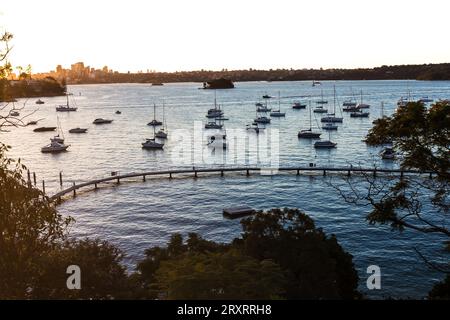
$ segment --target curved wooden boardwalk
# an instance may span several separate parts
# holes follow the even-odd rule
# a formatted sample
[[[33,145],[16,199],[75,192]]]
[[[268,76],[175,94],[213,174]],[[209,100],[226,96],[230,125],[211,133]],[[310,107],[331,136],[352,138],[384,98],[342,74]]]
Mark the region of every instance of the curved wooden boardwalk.
[[[173,175],[192,174],[197,178],[199,173],[218,173],[222,176],[227,172],[242,172],[249,176],[252,172],[256,172],[267,175],[275,174],[278,172],[291,172],[297,175],[307,172],[314,172],[319,173],[325,176],[329,172],[345,173],[349,176],[353,173],[371,173],[374,177],[379,173],[390,173],[397,174],[401,176],[405,174],[417,174],[415,175],[425,174],[431,176],[432,178],[433,172],[426,172],[415,170],[393,169],[372,168],[350,167],[282,167],[270,169],[271,168],[247,167],[239,167],[225,168],[222,167],[218,168],[203,168],[181,169],[154,171],[134,173],[112,176],[95,180],[88,181],[83,183],[75,184],[71,187],[65,189],[49,197],[50,201],[60,200],[64,196],[72,192],[75,197],[77,190],[91,186],[97,189],[98,185],[106,182],[115,181],[119,184],[121,180],[132,178],[141,177],[145,181],[147,176],[167,176],[172,179]]]

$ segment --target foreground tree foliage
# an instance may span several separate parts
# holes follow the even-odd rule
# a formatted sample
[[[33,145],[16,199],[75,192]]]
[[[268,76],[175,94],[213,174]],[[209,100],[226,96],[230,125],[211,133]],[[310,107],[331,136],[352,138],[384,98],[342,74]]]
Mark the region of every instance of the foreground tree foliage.
[[[436,234],[441,236],[449,252],[450,230],[449,212],[450,170],[450,100],[435,102],[431,107],[426,107],[422,102],[410,102],[404,107],[399,107],[391,117],[385,117],[376,121],[374,126],[369,132],[366,139],[367,143],[374,146],[392,143],[394,149],[399,156],[400,166],[405,169],[414,169],[424,172],[433,172],[432,179],[421,177],[405,176],[399,179],[395,177],[379,179],[364,175],[362,181],[358,181],[353,178],[344,178],[348,185],[346,191],[340,187],[335,187],[348,202],[368,204],[372,209],[367,218],[370,223],[388,224],[394,229],[398,230],[411,229],[427,234]],[[430,261],[434,257],[427,257],[427,253],[422,253],[415,249],[422,259],[432,268],[446,274],[450,273],[450,264],[438,265]],[[429,199],[431,210],[422,210],[425,198]],[[439,296],[445,296],[441,291],[449,286],[439,285]]]
[[[244,232],[242,238],[237,238],[230,244],[220,244],[202,239],[197,234],[190,234],[185,244],[180,235],[174,235],[166,248],[154,247],[146,251],[146,258],[138,265],[139,277],[150,296],[171,299],[225,299],[229,298],[248,299],[271,299],[275,298],[294,299],[351,299],[360,297],[357,290],[358,277],[352,261],[352,256],[344,251],[337,242],[335,236],[327,237],[321,229],[316,229],[313,220],[297,209],[274,209],[267,212],[259,212],[253,217],[241,220]]]

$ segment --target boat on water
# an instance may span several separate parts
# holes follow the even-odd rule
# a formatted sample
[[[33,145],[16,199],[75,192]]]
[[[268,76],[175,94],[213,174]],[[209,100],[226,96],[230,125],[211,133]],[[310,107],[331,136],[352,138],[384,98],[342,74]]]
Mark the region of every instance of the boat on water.
[[[358,109],[365,109],[370,108],[370,105],[365,103],[363,103],[363,92],[361,89],[360,96],[360,102],[357,106]]]
[[[20,115],[21,114],[17,111],[11,111],[9,114],[9,116],[14,117],[19,117]]]
[[[273,97],[267,94],[266,94],[261,97],[264,99],[270,99]]]
[[[285,112],[281,112],[281,103],[280,92],[278,92],[278,110],[274,110],[270,112],[270,116],[273,117],[285,117]]]
[[[203,89],[231,89],[235,87],[233,82],[231,80],[223,78],[219,78],[221,79],[217,79],[210,81],[204,82],[203,85]]]
[[[325,149],[335,148],[337,144],[329,140],[326,140],[322,141],[316,141],[314,144],[314,148]]]
[[[322,82],[313,80],[312,85],[313,87],[319,85],[321,85],[321,83]]]
[[[383,149],[380,154],[381,158],[385,160],[394,160],[396,156],[395,152],[392,147],[387,147]]]
[[[400,107],[406,107],[409,101],[409,98],[401,97],[397,102],[397,106]]]
[[[256,105],[254,106],[259,107],[263,107],[263,104],[260,102],[258,102],[254,104]]]
[[[207,113],[206,117],[210,119],[217,118],[222,118],[224,117],[224,113],[222,109],[221,111],[220,105],[217,104],[216,91],[214,91],[214,108],[209,109],[207,112]]]
[[[357,110],[359,111],[355,111],[350,113],[350,117],[357,118],[365,118],[369,117],[369,112],[364,112],[361,110]]]
[[[35,132],[42,132],[55,131],[56,129],[56,127],[39,127],[33,130]]]
[[[323,90],[321,90],[321,99],[316,101],[316,104],[321,105],[328,104],[328,101],[324,99]]]
[[[100,118],[98,118],[94,120],[93,123],[94,124],[109,124],[113,122],[113,120]]]
[[[215,122],[209,122],[205,124],[205,129],[220,129],[224,126],[222,124],[218,124],[218,123],[214,121]]]
[[[322,129],[325,130],[337,130],[338,128],[338,126],[333,123],[324,123],[326,124],[322,126]]]
[[[265,105],[263,105],[257,106],[257,112],[266,113],[266,112],[270,112],[272,109],[268,107],[268,106],[267,99]]]
[[[68,149],[69,145],[65,145],[64,143],[61,143],[51,139],[51,143],[48,145],[41,148],[41,152],[44,153],[57,153],[66,151]]]
[[[271,119],[264,116],[258,116],[254,121],[255,123],[268,124],[271,122]]]
[[[333,92],[334,90],[333,101],[333,109],[334,109],[333,113],[326,114],[328,115],[326,116],[321,118],[321,122],[330,123],[341,123],[343,122],[343,118],[341,117],[336,117],[336,90],[334,86]]]
[[[154,82],[150,85],[155,86],[163,86],[164,84],[160,82]]]
[[[344,106],[342,109],[342,111],[347,112],[355,112],[360,110],[356,105],[354,106]]]
[[[300,130],[298,133],[298,138],[309,139],[316,139],[320,138],[321,133],[312,131],[312,115],[311,108],[312,110],[311,104],[309,101],[309,128],[307,129]]]
[[[306,104],[299,102],[294,102],[292,106],[293,109],[304,109],[306,108]]]
[[[156,139],[154,138],[148,138],[150,139],[146,139],[146,141],[142,143],[142,148],[145,149],[163,149],[164,145],[164,143],[162,143],[156,142]]]
[[[159,131],[154,135],[158,138],[163,139],[167,139],[168,135],[167,124],[166,125],[165,114],[165,105],[163,100],[163,128],[159,129]]]
[[[69,104],[69,96],[67,93],[66,98],[66,105],[60,105],[56,107],[56,111],[59,112],[72,112],[77,111],[78,108],[76,107],[71,107]]]
[[[318,107],[314,108],[313,112],[316,113],[328,113],[328,110],[324,108],[322,107],[324,106],[316,106]]]
[[[260,131],[265,129],[266,128],[262,128],[258,126],[258,123],[255,123],[255,122],[251,124],[247,124],[246,126],[246,130],[254,130],[255,132],[255,133],[259,134]]]
[[[156,130],[154,125],[153,127],[153,138],[147,138],[145,142],[142,143],[142,148],[145,149],[154,149],[152,150],[159,149],[163,149],[164,145],[164,143],[162,142],[157,142],[156,139]]]
[[[159,126],[163,124],[162,122],[156,119],[156,104],[154,104],[153,113],[153,120],[148,123],[147,124],[147,125],[152,126]]]
[[[118,110],[114,113],[120,115],[121,113],[122,112]]]
[[[34,103],[39,104],[44,104],[45,102],[40,99],[39,99]]]
[[[343,107],[356,107],[357,105],[357,103],[355,101],[351,100],[345,100],[343,103]]]
[[[84,128],[80,128],[79,127],[71,129],[70,128],[69,133],[86,133],[88,129]]]
[[[417,101],[419,102],[426,103],[430,103],[434,101],[434,100],[428,97],[428,96],[424,96],[422,97]]]
[[[34,120],[32,121],[27,122],[26,126],[27,124],[27,126],[31,125],[35,125],[39,122]]]

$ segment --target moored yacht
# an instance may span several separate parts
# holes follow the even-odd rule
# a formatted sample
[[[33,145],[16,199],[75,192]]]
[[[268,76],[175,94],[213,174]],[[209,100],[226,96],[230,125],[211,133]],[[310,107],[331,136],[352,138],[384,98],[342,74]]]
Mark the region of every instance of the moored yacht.
[[[316,139],[320,138],[321,133],[315,132],[312,131],[312,115],[311,111],[312,107],[311,106],[311,102],[309,102],[309,125],[310,123],[309,129],[304,129],[299,131],[298,134],[298,138],[309,139]]]
[[[44,153],[57,153],[65,151],[68,149],[69,145],[65,145],[64,143],[60,143],[51,139],[51,143],[48,145],[41,148],[41,152]]]
[[[70,112],[77,111],[78,108],[76,107],[71,107],[69,104],[69,95],[67,94],[66,96],[67,100],[66,101],[66,105],[60,105],[56,107],[56,111],[59,112]]]
[[[113,120],[106,119],[100,118],[98,118],[94,120],[93,123],[94,124],[109,124],[113,122]]]
[[[142,148],[145,149],[163,149],[164,145],[164,143],[162,143],[156,142],[155,138],[148,138],[150,139],[146,139],[146,141],[142,143]]]
[[[79,127],[71,129],[70,128],[69,133],[86,133],[88,129],[84,128],[80,128]]]

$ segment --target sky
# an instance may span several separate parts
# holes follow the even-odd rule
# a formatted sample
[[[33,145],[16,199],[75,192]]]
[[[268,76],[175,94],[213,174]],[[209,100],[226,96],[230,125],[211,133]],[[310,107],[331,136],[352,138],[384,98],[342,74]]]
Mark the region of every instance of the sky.
[[[46,0],[0,0],[0,30],[6,30],[14,34],[13,47],[10,59],[14,66],[31,64],[34,72],[53,71],[58,63],[69,69],[71,63],[81,61],[92,67],[100,68],[105,65],[121,72],[145,70],[170,71],[193,70],[304,68],[350,68],[400,64],[450,62],[449,20],[450,0],[409,1],[399,0],[226,0]]]

